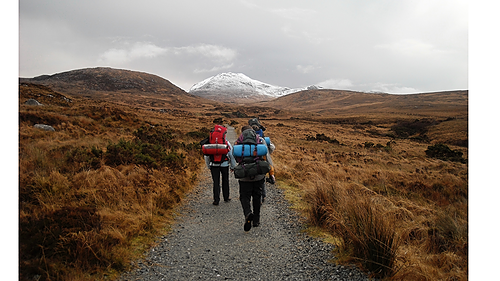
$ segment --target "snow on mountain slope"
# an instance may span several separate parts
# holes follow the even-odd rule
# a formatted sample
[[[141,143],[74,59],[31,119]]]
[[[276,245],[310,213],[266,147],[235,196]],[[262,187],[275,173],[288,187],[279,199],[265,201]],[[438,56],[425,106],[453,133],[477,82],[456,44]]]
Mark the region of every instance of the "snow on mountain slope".
[[[189,91],[192,94],[218,100],[221,99],[244,99],[257,100],[262,99],[264,100],[276,98],[292,93],[308,89],[307,88],[293,89],[286,87],[275,86],[252,79],[241,73],[233,73],[229,72],[216,75],[193,85]]]

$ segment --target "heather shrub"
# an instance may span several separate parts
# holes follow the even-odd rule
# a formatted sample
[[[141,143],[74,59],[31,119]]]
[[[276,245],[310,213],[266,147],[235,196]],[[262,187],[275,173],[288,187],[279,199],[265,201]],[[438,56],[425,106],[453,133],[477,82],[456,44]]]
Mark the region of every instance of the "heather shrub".
[[[169,167],[175,170],[180,170],[184,168],[184,156],[173,150],[168,151],[165,147],[157,144],[145,143],[139,140],[133,141],[128,141],[121,139],[116,144],[111,143],[107,146],[107,150],[104,154],[105,163],[110,166],[128,165],[131,164],[143,165],[147,167],[157,169],[163,167]]]
[[[223,118],[221,117],[217,118],[216,117],[213,121],[214,124],[222,124],[223,122]]]
[[[311,141],[325,141],[329,143],[335,144],[339,144],[341,143],[337,140],[336,139],[332,139],[324,134],[325,133],[320,133],[322,134],[316,134],[316,136],[306,135],[306,140]]]
[[[440,160],[458,162],[464,163],[467,161],[463,158],[463,154],[461,151],[455,150],[451,150],[447,145],[441,144],[435,144],[437,145],[429,146],[425,152],[428,157],[440,159]]]
[[[184,160],[185,156],[176,152],[176,149],[187,147],[182,143],[178,142],[175,138],[179,134],[170,129],[159,126],[142,126],[133,132],[134,139],[130,141],[121,139],[116,143],[112,143],[108,144],[104,157],[106,164],[112,166],[135,164],[157,169],[163,167],[169,167],[175,170],[182,170],[185,166]]]
[[[375,144],[372,142],[365,142],[364,145],[364,147],[368,149],[374,147]]]
[[[434,120],[430,119],[417,119],[413,121],[401,120],[391,127],[391,130],[397,138],[408,138],[417,135],[421,137],[427,133],[430,127],[434,125],[438,124],[438,122]]]
[[[155,126],[145,125],[139,128],[133,132],[133,137],[134,135],[136,141],[139,141],[143,143],[147,143],[155,145],[160,145],[166,148],[166,149],[178,147],[178,143],[175,139],[178,134],[174,130],[166,128],[160,125]]]
[[[75,147],[71,148],[67,151],[65,155],[64,160],[65,165],[61,167],[62,170],[68,172],[70,171],[75,172],[92,169],[97,169],[101,167],[101,163],[103,155],[103,150],[94,146],[88,147],[80,146],[82,147]]]
[[[187,136],[194,139],[198,139],[201,140],[208,137],[210,133],[199,130],[200,131],[195,131],[189,132],[185,135]]]
[[[135,144],[131,141],[127,141],[121,138],[116,144],[111,143],[107,146],[106,151],[104,155],[105,163],[111,166],[126,165],[131,164],[135,162],[135,156],[139,153]]]

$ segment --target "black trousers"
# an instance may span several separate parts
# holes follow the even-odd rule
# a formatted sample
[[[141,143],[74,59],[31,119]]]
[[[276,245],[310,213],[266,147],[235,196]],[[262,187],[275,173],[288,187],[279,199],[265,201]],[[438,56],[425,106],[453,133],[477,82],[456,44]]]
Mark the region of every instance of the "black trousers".
[[[210,167],[213,183],[213,192],[214,202],[218,202],[220,201],[221,181],[221,174],[222,176],[222,191],[224,200],[228,200],[229,198],[229,167],[211,166],[213,167]]]
[[[262,193],[262,187],[265,183],[265,178],[258,181],[248,182],[250,181],[239,181],[240,200],[243,210],[245,218],[246,217],[253,212],[254,217],[254,222],[259,222],[260,218],[261,199]],[[251,207],[252,207],[253,205],[253,211]]]

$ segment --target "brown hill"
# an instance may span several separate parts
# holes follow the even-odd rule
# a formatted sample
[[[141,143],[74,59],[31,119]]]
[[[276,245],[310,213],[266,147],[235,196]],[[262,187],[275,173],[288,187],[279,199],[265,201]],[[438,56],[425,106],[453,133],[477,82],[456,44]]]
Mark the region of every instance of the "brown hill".
[[[193,108],[201,107],[205,104],[213,104],[213,102],[187,93],[167,80],[155,75],[134,71],[100,67],[95,68],[91,68],[68,71],[51,75],[44,75],[32,78],[20,78],[20,83],[28,83],[42,85],[62,94],[77,97],[77,96],[116,102],[131,105],[142,108]]]
[[[294,111],[304,111],[323,115],[340,114],[371,114],[375,113],[394,114],[429,115],[438,116],[455,117],[467,115],[468,107],[468,90],[401,95],[368,93],[340,90],[333,90],[323,89],[321,90],[308,90],[295,93],[270,101],[259,103],[259,105]]]

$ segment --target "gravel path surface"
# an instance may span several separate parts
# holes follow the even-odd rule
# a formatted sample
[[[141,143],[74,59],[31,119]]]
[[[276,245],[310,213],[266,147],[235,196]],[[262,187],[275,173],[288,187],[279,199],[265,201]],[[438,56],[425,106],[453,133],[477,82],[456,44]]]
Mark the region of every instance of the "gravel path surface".
[[[223,201],[217,206],[212,205],[212,182],[209,170],[205,168],[198,185],[187,197],[172,228],[171,232],[159,238],[156,246],[152,248],[145,259],[136,262],[137,269],[123,275],[119,280],[369,280],[365,275],[355,268],[340,266],[331,263],[333,246],[324,243],[301,232],[302,226],[284,198],[283,191],[267,183],[267,198],[261,209],[261,225],[247,232],[243,231],[244,217],[239,199],[238,182],[231,173],[230,178],[230,196],[232,200],[227,203]],[[236,137],[234,129],[230,127],[228,131],[228,138],[233,144]]]

